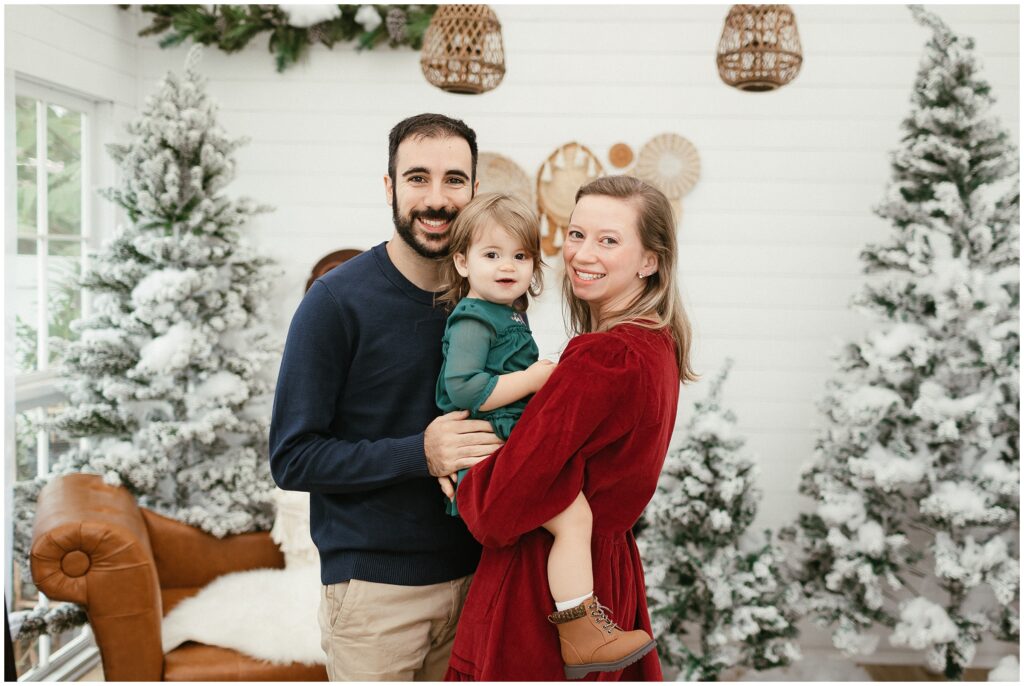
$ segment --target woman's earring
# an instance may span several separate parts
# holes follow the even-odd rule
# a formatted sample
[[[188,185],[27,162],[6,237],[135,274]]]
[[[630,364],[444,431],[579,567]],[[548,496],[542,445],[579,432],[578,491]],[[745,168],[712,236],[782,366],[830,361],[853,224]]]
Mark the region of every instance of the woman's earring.
[[[647,276],[647,275],[641,272],[638,272],[638,278],[642,280],[643,279]]]

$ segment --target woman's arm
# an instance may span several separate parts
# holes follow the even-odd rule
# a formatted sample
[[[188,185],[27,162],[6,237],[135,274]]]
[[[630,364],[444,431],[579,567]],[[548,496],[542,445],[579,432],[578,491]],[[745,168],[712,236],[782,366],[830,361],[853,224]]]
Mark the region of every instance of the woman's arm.
[[[606,334],[594,334],[576,338],[570,343],[551,377],[530,402],[505,446],[470,470],[460,484],[457,494],[459,512],[475,537],[485,545],[495,547],[509,546],[520,536],[539,527],[566,508],[583,488],[585,459],[623,436],[635,422],[638,405],[631,396],[639,392],[639,365],[636,356],[620,338]]]

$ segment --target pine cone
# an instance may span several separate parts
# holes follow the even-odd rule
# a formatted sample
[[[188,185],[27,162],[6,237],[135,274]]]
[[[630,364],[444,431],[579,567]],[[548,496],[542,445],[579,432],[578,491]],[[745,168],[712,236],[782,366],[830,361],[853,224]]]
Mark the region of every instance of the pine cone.
[[[406,32],[407,16],[404,11],[398,8],[392,8],[388,13],[386,17],[386,27],[391,41],[395,43],[400,43],[406,39]]]
[[[327,34],[326,27],[327,22],[322,22],[312,26],[308,30],[308,38],[310,44],[322,43],[326,44],[325,40],[324,40]]]

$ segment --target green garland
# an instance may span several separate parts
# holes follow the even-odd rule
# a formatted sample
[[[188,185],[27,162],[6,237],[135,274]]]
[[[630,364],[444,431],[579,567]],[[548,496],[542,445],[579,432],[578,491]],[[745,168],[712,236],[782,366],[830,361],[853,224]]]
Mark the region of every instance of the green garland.
[[[160,47],[176,46],[188,39],[204,45],[214,45],[229,53],[242,50],[256,35],[270,31],[269,49],[276,57],[277,71],[281,72],[301,59],[310,45],[319,43],[331,48],[337,43],[358,40],[358,49],[370,49],[386,41],[393,48],[404,44],[419,50],[424,34],[437,5],[370,5],[381,17],[381,23],[369,32],[354,18],[362,5],[337,5],[341,16],[306,27],[290,26],[288,13],[276,5],[141,5],[142,11],[154,15],[152,23],[140,32],[140,37],[170,32],[160,40]]]
[[[61,603],[48,607],[38,606],[30,611],[26,611],[12,614],[12,625],[15,621],[15,615],[23,615],[20,627],[12,638],[16,640],[30,640],[42,635],[56,637],[86,623],[88,618],[82,606],[70,603]]]

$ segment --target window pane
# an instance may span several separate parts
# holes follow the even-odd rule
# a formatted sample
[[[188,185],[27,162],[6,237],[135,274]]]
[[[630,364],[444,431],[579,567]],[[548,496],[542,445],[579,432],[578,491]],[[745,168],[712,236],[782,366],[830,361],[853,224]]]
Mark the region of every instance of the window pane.
[[[34,637],[30,639],[24,638],[14,641],[14,655],[18,674],[23,675],[31,669],[38,667],[40,662],[39,657],[38,637]],[[82,633],[84,627],[76,627],[52,638],[50,651],[51,661],[56,652]],[[55,606],[64,603],[54,603]],[[52,680],[52,676],[46,680]]]
[[[79,337],[71,331],[71,323],[81,317],[81,290],[78,284],[81,266],[80,254],[82,245],[78,242],[50,241],[50,257],[47,264],[48,274],[48,308],[49,336],[69,340],[75,340]],[[50,363],[58,361],[56,352],[51,348]],[[57,256],[70,252],[70,256]]]
[[[36,100],[31,98],[16,97],[16,133],[17,197],[18,233],[36,233],[36,176],[37,172],[36,161]],[[19,253],[21,253],[22,242],[19,240]]]
[[[14,641],[13,645],[15,661],[18,675],[23,674],[39,664],[38,643],[38,638],[24,638]],[[24,579],[21,572],[20,565],[15,564],[14,587],[15,600],[12,604],[12,611],[32,610],[36,603],[36,593],[30,579]]]
[[[69,240],[62,240],[54,238],[48,241],[49,244],[48,253],[51,257],[59,257],[76,258],[72,261],[78,261],[82,253],[82,241],[77,239]]]
[[[77,439],[64,439],[60,437],[55,432],[51,431],[48,434],[49,463],[52,465],[57,462],[60,457],[70,450],[73,444],[77,442]],[[49,424],[61,413],[66,409],[66,404],[61,403],[46,408],[46,420]]]
[[[47,430],[47,426],[61,413],[66,409],[67,405],[62,402],[43,408],[33,408],[16,414],[16,445],[17,463],[16,480],[21,481],[33,479],[38,475],[38,456],[40,431],[44,431],[49,465],[53,464],[70,449],[77,439],[63,439],[56,432]]]
[[[13,646],[17,672],[20,676],[39,664],[39,659],[37,643],[37,638],[31,639],[19,639],[15,641]]]
[[[38,298],[37,257],[29,255],[16,255],[15,260],[15,296],[16,342],[15,354],[17,372],[30,372],[38,369],[37,354],[37,310]]]
[[[26,412],[17,413],[15,422],[16,434],[16,453],[17,457],[16,474],[16,481],[30,480],[37,475],[37,423],[34,419],[35,410],[30,410]]]
[[[16,142],[16,213],[17,255],[13,256],[14,303],[16,330],[15,358],[18,375],[39,370],[46,360],[37,360],[40,344],[52,337],[72,339],[71,322],[81,317],[83,299],[78,284],[84,252],[82,207],[84,151],[82,147],[86,113],[51,103],[46,95],[27,97],[16,93],[16,115],[8,121]],[[66,406],[62,403],[48,407],[38,407],[15,414],[15,452],[7,457],[15,462],[14,476],[18,482],[35,478],[41,464],[53,464],[80,442],[63,440],[46,428],[49,421]],[[40,600],[30,576],[9,560],[5,572],[14,596],[8,600],[12,610],[32,610]],[[15,643],[15,658],[21,674],[39,665],[39,639],[25,639]],[[51,656],[81,632],[80,627],[48,639]],[[35,238],[41,232],[53,238]]]
[[[48,212],[49,234],[81,235],[81,142],[82,114],[51,103],[47,109],[48,116],[47,129]]]

